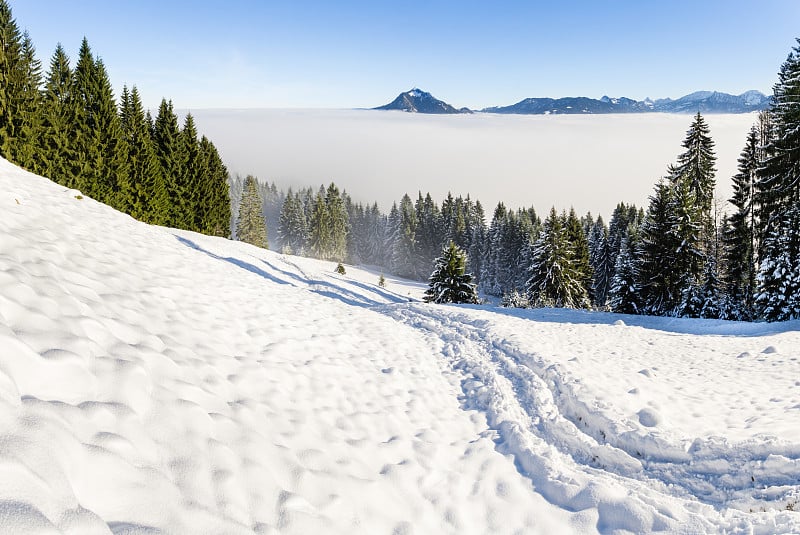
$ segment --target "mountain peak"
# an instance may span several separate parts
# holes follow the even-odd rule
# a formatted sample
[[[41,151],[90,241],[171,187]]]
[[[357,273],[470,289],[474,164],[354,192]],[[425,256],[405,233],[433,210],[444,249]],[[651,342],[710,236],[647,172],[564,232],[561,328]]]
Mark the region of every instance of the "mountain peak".
[[[415,87],[410,90],[399,94],[391,103],[372,109],[379,110],[397,110],[412,113],[435,114],[449,114],[472,113],[469,109],[465,108],[457,109],[451,105],[434,97],[429,93]]]

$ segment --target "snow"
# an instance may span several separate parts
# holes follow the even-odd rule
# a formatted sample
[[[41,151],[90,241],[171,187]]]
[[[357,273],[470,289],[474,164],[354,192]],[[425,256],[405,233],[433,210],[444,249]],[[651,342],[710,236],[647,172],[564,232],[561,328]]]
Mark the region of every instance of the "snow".
[[[0,355],[0,533],[126,534],[181,533],[235,534],[620,533],[800,533],[800,514],[788,510],[800,495],[800,322],[760,324],[644,317],[550,309],[524,310],[420,303],[426,286],[386,276],[386,288],[378,288],[379,271],[348,265],[344,276],[334,272],[335,263],[277,254],[236,242],[139,223],[73,190],[68,190],[0,161]]]

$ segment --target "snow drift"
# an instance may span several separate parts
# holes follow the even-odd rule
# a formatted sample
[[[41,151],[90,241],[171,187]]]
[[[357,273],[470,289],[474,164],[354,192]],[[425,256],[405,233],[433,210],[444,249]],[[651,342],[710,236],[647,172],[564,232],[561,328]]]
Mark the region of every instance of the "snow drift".
[[[424,287],[388,277],[386,289],[377,286],[379,273],[347,265],[347,275],[337,275],[331,263],[280,255],[239,243],[139,223],[99,203],[0,160],[0,532],[30,534],[233,534],[627,533],[667,532],[788,533],[800,531],[800,514],[792,512],[800,487],[800,336],[797,324],[769,325],[635,317],[553,310],[529,311],[426,305],[418,302]]]

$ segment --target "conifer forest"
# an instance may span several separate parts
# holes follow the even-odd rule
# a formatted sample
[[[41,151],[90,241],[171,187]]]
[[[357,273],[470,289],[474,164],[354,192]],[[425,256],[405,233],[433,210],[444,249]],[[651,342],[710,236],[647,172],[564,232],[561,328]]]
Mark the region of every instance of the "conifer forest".
[[[554,207],[540,214],[532,207],[511,209],[501,202],[488,214],[479,200],[459,195],[436,200],[429,194],[404,195],[385,213],[374,203],[357,202],[335,185],[285,190],[252,177],[231,177],[212,141],[199,134],[190,113],[180,125],[171,101],[163,99],[155,115],[144,109],[137,86],[125,87],[116,101],[105,65],[84,39],[74,63],[59,44],[44,67],[27,33],[21,32],[5,0],[0,0],[0,155],[22,167],[82,193],[145,222],[241,240],[293,254],[340,262],[370,265],[402,277],[425,280],[449,261],[462,263],[483,297],[513,307],[560,307],[607,310],[623,313],[742,320],[783,321],[800,317],[800,40],[778,71],[771,109],[760,113],[743,143],[735,177],[717,177],[713,135],[701,113],[688,117],[683,149],[654,185],[646,207],[620,202],[608,219]],[[733,180],[733,195],[723,203],[715,203],[714,192],[718,180]]]

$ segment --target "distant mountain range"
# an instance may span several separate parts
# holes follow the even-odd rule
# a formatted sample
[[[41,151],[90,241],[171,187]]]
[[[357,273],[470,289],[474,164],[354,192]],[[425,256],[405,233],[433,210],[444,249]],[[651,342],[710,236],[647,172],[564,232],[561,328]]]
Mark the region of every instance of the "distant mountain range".
[[[600,99],[594,99],[586,97],[542,98],[528,98],[509,106],[483,108],[480,112],[502,114],[596,114],[661,112],[666,113],[745,113],[766,109],[770,104],[772,98],[752,89],[738,96],[714,91],[699,91],[674,100],[667,98],[663,99],[638,101],[624,97],[612,98],[605,96]],[[373,109],[380,110],[397,110],[415,113],[440,114],[473,113],[469,108],[456,108],[422,90],[416,88],[400,94],[392,103]]]

